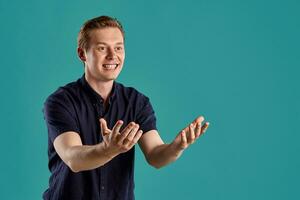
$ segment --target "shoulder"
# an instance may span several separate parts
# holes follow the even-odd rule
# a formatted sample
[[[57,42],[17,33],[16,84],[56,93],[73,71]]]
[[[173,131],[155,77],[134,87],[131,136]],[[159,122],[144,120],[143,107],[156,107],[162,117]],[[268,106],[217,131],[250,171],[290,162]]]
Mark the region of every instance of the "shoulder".
[[[60,87],[50,94],[45,101],[45,106],[49,104],[55,103],[66,104],[79,95],[77,94],[80,94],[81,87],[80,86],[79,81],[75,81],[73,82],[72,82]]]
[[[135,98],[146,100],[149,99],[148,97],[137,89],[133,87],[129,86],[126,86],[121,83],[116,82],[116,86],[118,93],[119,94],[120,94],[126,98],[130,99]]]
[[[137,89],[133,87],[129,87],[125,86],[122,84],[118,83],[117,88],[118,86],[118,97],[119,101],[124,102],[135,110],[136,113],[140,113],[143,109],[148,108],[148,107],[152,109],[152,105],[150,101],[150,98],[143,93],[141,92]]]

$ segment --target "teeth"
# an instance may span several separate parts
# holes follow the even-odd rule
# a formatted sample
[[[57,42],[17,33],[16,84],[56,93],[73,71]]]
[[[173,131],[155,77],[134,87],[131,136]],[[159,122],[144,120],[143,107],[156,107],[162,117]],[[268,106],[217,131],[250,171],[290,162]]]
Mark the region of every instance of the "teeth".
[[[103,64],[103,67],[107,69],[114,69],[119,65],[115,64]]]

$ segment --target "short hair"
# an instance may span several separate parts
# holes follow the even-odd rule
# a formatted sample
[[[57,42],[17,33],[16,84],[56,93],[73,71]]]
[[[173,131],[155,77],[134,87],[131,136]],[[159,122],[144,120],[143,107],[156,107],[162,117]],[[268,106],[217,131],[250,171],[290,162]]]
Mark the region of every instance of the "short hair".
[[[110,27],[114,27],[118,28],[121,32],[124,40],[125,40],[125,33],[123,28],[120,22],[115,18],[114,18],[107,16],[100,16],[89,20],[84,23],[79,32],[77,40],[78,47],[83,49],[86,50],[89,48],[89,34],[92,30],[105,28]]]

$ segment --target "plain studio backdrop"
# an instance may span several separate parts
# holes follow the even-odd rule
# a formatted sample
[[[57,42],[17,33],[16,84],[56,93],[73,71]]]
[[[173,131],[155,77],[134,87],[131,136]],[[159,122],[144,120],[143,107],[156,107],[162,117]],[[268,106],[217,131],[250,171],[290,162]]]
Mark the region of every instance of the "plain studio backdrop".
[[[300,149],[300,91],[300,48],[300,3],[296,0],[248,0],[243,1],[231,0],[187,0],[183,1],[165,0],[140,1],[136,0],[74,1],[52,1],[30,0],[22,1],[0,0],[1,88],[1,166],[0,193],[1,199],[9,200],[40,199],[48,184],[49,172],[47,166],[47,131],[42,112],[43,104],[47,96],[61,86],[80,77],[83,72],[83,67],[76,54],[76,37],[82,23],[88,19],[101,15],[110,15],[116,17],[123,23],[126,33],[126,62],[118,81],[128,86],[133,86],[149,97],[156,112],[158,129],[165,142],[171,142],[178,132],[198,115],[204,115],[211,125],[207,133],[188,149],[178,161],[157,171],[147,164],[139,148],[136,148],[135,177],[136,182],[135,193],[138,200],[168,199],[243,200],[266,200],[299,199],[300,161],[299,155]]]

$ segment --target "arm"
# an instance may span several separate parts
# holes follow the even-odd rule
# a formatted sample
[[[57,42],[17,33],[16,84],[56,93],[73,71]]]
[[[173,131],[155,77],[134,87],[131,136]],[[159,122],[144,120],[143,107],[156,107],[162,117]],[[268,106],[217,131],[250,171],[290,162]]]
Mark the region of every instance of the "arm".
[[[147,132],[143,135],[139,141],[139,144],[143,152],[148,163],[152,166],[156,168],[159,168],[168,164],[174,161],[180,156],[181,152],[176,152],[171,148],[170,144],[166,144],[164,143],[156,130],[152,130]]]
[[[82,142],[78,133],[74,132],[66,132],[62,134],[55,138],[54,143],[54,147],[58,154],[61,158],[70,168],[74,172],[78,172],[80,171],[94,169],[101,166],[105,164],[119,154],[125,152],[129,150],[134,146],[141,136],[142,134],[141,130],[138,131],[139,125],[132,122],[120,133],[120,129],[123,123],[120,119],[113,128],[112,130],[108,129],[106,123],[105,119],[100,119],[101,128],[101,132],[103,139],[101,143],[94,145],[82,145]]]
[[[178,159],[186,148],[191,144],[195,142],[196,138],[197,140],[201,134],[205,132],[208,127],[209,123],[205,123],[203,126],[201,125],[204,120],[204,117],[199,117],[192,122],[192,123],[178,134],[172,143],[168,144],[165,144],[160,137],[157,131],[153,130],[149,131],[143,135],[139,141],[139,144],[143,152],[148,163],[156,168],[160,168]]]

